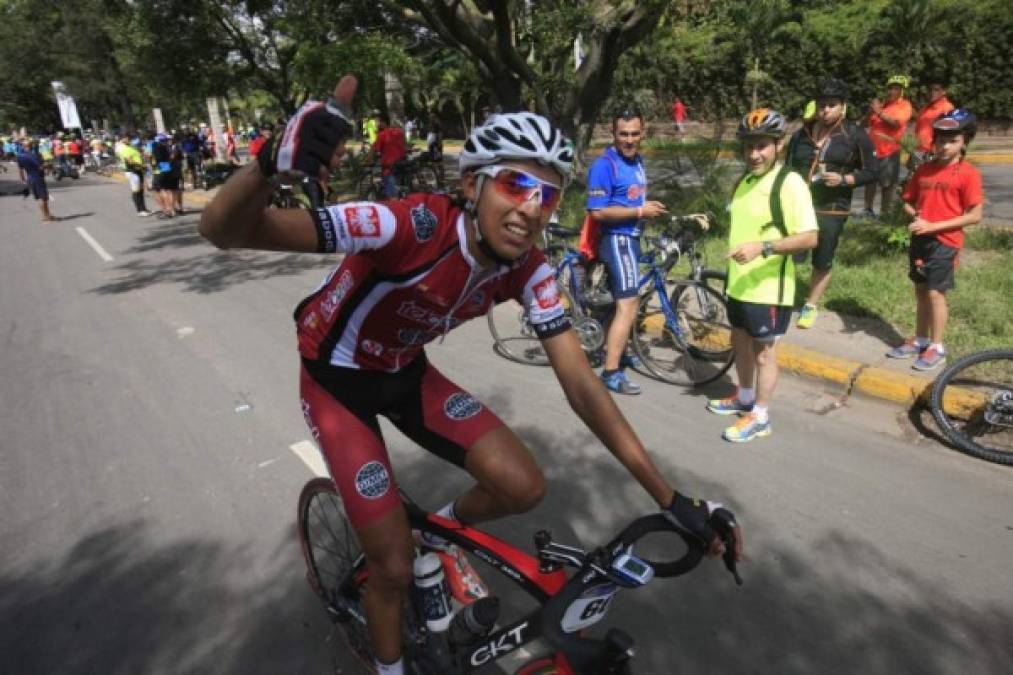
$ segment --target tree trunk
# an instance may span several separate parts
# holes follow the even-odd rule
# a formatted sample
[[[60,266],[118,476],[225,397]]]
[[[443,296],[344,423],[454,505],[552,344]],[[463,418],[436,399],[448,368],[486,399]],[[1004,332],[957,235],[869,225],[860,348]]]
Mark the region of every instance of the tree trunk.
[[[384,72],[385,97],[388,111],[392,120],[403,126],[405,122],[405,111],[403,93],[403,87],[398,77],[392,72]]]

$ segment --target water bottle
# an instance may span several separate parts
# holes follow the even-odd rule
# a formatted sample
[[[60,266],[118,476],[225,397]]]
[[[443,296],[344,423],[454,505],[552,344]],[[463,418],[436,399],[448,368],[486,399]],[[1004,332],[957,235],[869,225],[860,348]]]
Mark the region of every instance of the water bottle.
[[[500,607],[498,598],[491,596],[486,596],[475,601],[459,610],[452,620],[449,630],[450,642],[455,645],[466,645],[488,634],[494,627],[499,617]]]
[[[423,614],[428,629],[433,632],[441,633],[447,630],[452,619],[449,591],[440,559],[435,553],[430,552],[416,556],[413,563],[414,583],[418,593]]]

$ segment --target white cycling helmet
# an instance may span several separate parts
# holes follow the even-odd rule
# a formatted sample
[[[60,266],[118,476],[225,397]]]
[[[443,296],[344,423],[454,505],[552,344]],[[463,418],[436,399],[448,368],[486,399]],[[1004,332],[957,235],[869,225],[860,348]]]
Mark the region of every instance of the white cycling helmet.
[[[568,140],[543,116],[528,112],[495,114],[482,124],[473,129],[466,142],[459,159],[459,168],[462,175],[465,171],[507,160],[534,160],[556,170],[562,177],[564,186],[570,181],[573,163],[573,150]]]

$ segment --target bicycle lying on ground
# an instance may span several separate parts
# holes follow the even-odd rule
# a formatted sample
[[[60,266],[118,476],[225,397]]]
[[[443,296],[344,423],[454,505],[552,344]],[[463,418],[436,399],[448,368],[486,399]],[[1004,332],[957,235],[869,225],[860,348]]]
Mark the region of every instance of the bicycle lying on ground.
[[[581,632],[605,618],[618,591],[647,585],[656,578],[675,577],[691,571],[703,558],[703,545],[675,528],[662,513],[638,517],[605,545],[589,551],[557,543],[544,529],[535,535],[536,556],[531,556],[484,532],[424,511],[401,493],[411,527],[427,538],[439,537],[480,559],[515,583],[538,603],[538,609],[497,629],[499,600],[488,595],[459,610],[453,621],[461,630],[432,630],[426,622],[433,619],[433,594],[415,587],[405,609],[403,649],[412,673],[448,675],[471,672],[496,661],[539,639],[548,645],[549,656],[534,657],[514,672],[518,675],[618,674],[630,672],[633,639],[620,629],[610,629],[602,640],[586,637]],[[372,659],[361,601],[370,573],[332,480],[318,477],[305,485],[299,499],[298,526],[310,584],[346,637],[351,649],[372,672]],[[646,535],[659,532],[679,535],[688,549],[681,558],[664,563],[637,557],[633,547]],[[740,585],[733,550],[734,515],[724,509],[716,509],[710,523],[726,542],[725,565]],[[562,567],[578,570],[568,578]],[[433,552],[422,545],[417,555]]]
[[[403,197],[410,193],[421,192],[436,192],[443,188],[439,174],[427,157],[427,153],[413,155],[397,163],[391,168],[398,186],[398,197]],[[378,164],[371,167],[363,167],[361,177],[358,182],[357,193],[361,199],[369,201],[385,199],[382,173]]]
[[[646,374],[673,384],[702,385],[717,379],[729,369],[733,361],[727,307],[722,293],[726,276],[724,272],[708,268],[702,251],[697,246],[697,230],[703,232],[709,228],[709,221],[703,213],[672,217],[670,225],[659,234],[644,236],[646,246],[640,262],[647,268],[638,283],[640,306],[630,345],[640,359]],[[576,231],[551,225],[546,230],[549,238],[544,250],[555,268],[559,293],[585,351],[594,363],[603,345],[614,303],[601,264],[588,266],[584,256],[560,239],[577,235]],[[548,365],[548,359],[531,327],[525,310],[513,301],[494,307],[487,316],[496,352],[512,360],[531,365]],[[684,259],[690,262],[686,277],[669,282],[670,272]]]
[[[1013,465],[1013,349],[997,349],[968,355],[947,366],[936,379],[931,392],[930,409],[939,427],[947,439],[960,450],[975,457],[1002,464]]]

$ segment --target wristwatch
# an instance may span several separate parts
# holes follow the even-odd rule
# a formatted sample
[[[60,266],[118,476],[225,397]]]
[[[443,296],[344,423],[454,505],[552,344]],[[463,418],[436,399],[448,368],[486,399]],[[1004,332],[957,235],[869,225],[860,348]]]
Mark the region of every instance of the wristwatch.
[[[762,257],[767,258],[775,253],[773,243],[770,241],[764,241],[762,244]]]

